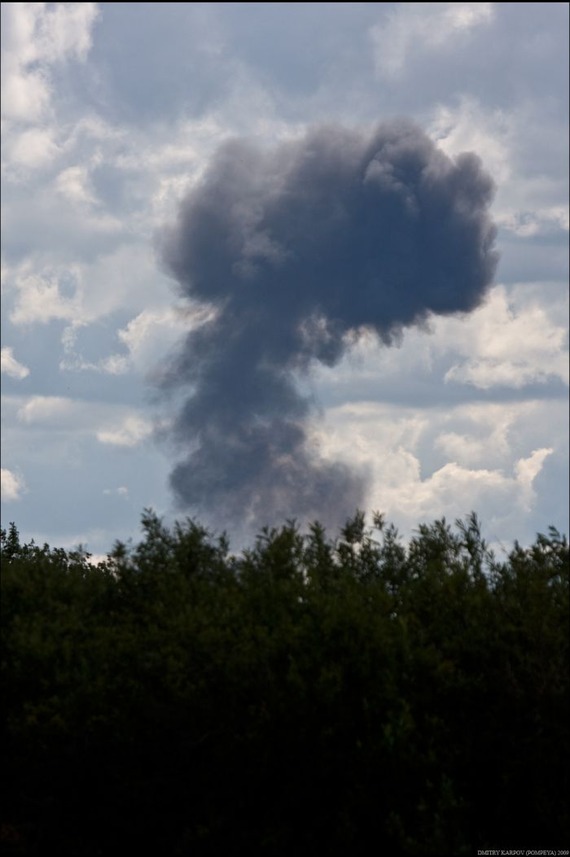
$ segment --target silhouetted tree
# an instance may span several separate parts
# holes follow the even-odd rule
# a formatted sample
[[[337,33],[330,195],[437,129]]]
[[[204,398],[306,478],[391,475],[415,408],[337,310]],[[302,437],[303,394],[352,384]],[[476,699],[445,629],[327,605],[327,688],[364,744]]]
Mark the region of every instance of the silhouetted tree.
[[[190,520],[169,528],[150,510],[144,511],[142,540],[136,545],[117,543],[106,561],[92,566],[88,553],[21,543],[15,524],[2,533],[3,822],[0,837],[5,854],[83,856],[149,852],[164,855],[268,854],[368,854],[371,840],[377,853],[409,855],[472,855],[477,848],[562,847],[568,842],[568,544],[554,529],[498,561],[485,544],[475,514],[451,527],[443,520],[421,525],[407,545],[380,514],[369,528],[361,511],[332,539],[317,522],[304,535],[294,522],[262,531],[251,549],[232,555],[227,542]]]

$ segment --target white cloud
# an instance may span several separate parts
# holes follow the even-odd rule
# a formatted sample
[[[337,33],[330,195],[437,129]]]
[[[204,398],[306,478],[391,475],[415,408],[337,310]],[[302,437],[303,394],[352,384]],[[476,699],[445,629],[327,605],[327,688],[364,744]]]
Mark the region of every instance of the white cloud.
[[[67,360],[60,362],[60,368],[65,369],[74,369],[102,371],[110,375],[120,375],[128,373],[131,368],[131,364],[127,355],[114,354],[102,359],[97,363],[82,362],[74,362]]]
[[[134,302],[138,303],[146,299],[153,286],[156,292],[157,273],[152,261],[152,254],[148,247],[124,244],[111,253],[101,255],[92,262],[46,265],[42,263],[42,258],[30,258],[20,265],[10,269],[4,279],[4,291],[14,295],[13,304],[9,314],[10,322],[15,325],[45,324],[55,319],[70,322],[63,336],[63,343],[67,352],[71,354],[77,330],[86,325]]]
[[[496,405],[487,403],[483,405],[456,406],[442,421],[443,432],[438,425],[434,445],[435,449],[440,450],[447,459],[466,467],[483,466],[500,467],[509,461],[511,455],[510,435],[517,422],[532,417],[534,408],[526,403]]]
[[[7,411],[15,411],[17,421],[22,425],[55,433],[59,431],[67,432],[72,436],[95,437],[100,443],[119,446],[136,446],[152,434],[153,424],[133,408],[56,396],[35,396],[27,397],[5,396],[2,401]]]
[[[66,328],[62,336],[66,357],[60,363],[60,368],[75,371],[88,370],[102,372],[112,375],[121,375],[133,371],[143,374],[159,372],[160,361],[166,357],[184,335],[212,318],[214,313],[213,308],[197,305],[175,308],[169,307],[145,309],[136,316],[122,329],[118,330],[117,337],[127,349],[127,354],[114,353],[95,362],[84,361],[75,349],[78,330],[85,324],[75,323]]]
[[[56,180],[56,190],[65,198],[73,203],[79,203],[91,205],[96,202],[90,183],[89,173],[85,166],[72,166],[61,171]]]
[[[0,371],[18,380],[22,380],[30,374],[30,370],[16,359],[13,354],[13,349],[10,347],[2,347],[1,354]]]
[[[156,363],[157,359],[176,343],[182,335],[211,320],[215,314],[215,309],[197,304],[189,307],[144,310],[128,323],[126,327],[118,332],[118,337],[128,349],[130,360],[135,367],[142,370],[148,369]]]
[[[81,271],[78,284],[81,298],[81,309],[77,316],[77,320],[88,322],[101,318],[117,310],[125,312],[133,308],[133,314],[140,311],[141,306],[148,306],[157,302],[157,296],[164,290],[164,296],[171,304],[171,292],[165,278],[163,281],[158,273],[151,243],[143,233],[140,241],[133,242],[130,237],[110,252],[101,253]],[[88,274],[88,286],[85,278]]]
[[[567,327],[550,319],[546,309],[536,300],[522,301],[515,288],[509,297],[504,287],[498,286],[491,292],[487,301],[482,307],[460,323],[451,319],[438,319],[435,323],[439,339],[456,352],[466,356],[466,360],[454,364],[446,373],[445,380],[471,384],[481,389],[488,389],[494,386],[507,386],[517,389],[531,383],[544,383],[556,377],[568,385],[569,369],[567,346]]]
[[[37,49],[39,56],[50,62],[60,62],[72,58],[84,61],[92,45],[91,30],[98,15],[97,3],[58,3],[46,9],[40,27]]]
[[[40,116],[45,110],[49,102],[49,85],[43,70],[36,66],[39,56],[37,32],[45,4],[35,3],[2,4],[2,50],[3,58],[2,81],[2,115],[32,121]]]
[[[73,400],[62,397],[48,396],[33,396],[20,407],[17,412],[18,419],[22,422],[29,425],[34,425],[38,424],[42,425],[57,426],[64,424],[72,414],[75,406]]]
[[[560,205],[545,207],[539,207],[534,210],[506,210],[500,213],[496,219],[497,223],[519,237],[526,238],[558,231],[568,232],[570,228],[570,222],[568,206]]]
[[[538,500],[535,492],[534,483],[549,455],[563,456],[564,438],[557,438],[556,418],[546,427],[541,420],[544,402],[537,401],[502,404],[481,403],[419,410],[415,408],[369,402],[341,406],[327,410],[324,425],[317,428],[316,437],[325,459],[352,462],[371,478],[371,490],[366,502],[367,508],[381,510],[407,534],[421,520],[432,520],[443,515],[451,519],[477,510],[490,530],[502,532],[507,539],[520,537],[528,518],[536,512]]]
[[[121,486],[111,489],[104,489],[102,493],[106,496],[117,496],[121,497],[128,498],[129,494],[129,489],[125,486]]]
[[[13,166],[33,169],[42,167],[48,164],[62,152],[56,141],[54,129],[47,127],[32,127],[16,134],[7,136],[3,146],[4,158]]]
[[[420,460],[411,453],[402,451],[410,460],[405,479],[400,483],[384,486],[382,492],[377,492],[378,497],[385,503],[389,514],[403,514],[410,522],[442,515],[453,515],[458,509],[458,496],[466,512],[474,509],[489,508],[490,497],[495,505],[513,492],[514,482],[499,471],[484,468],[468,469],[454,462],[447,463],[426,478],[422,478]]]
[[[543,449],[534,450],[527,459],[521,459],[516,462],[515,471],[518,480],[522,485],[531,486],[534,480],[539,473],[546,457],[552,454],[552,448],[541,448]]]
[[[53,319],[74,320],[81,317],[82,273],[78,264],[69,267],[49,268],[37,273],[29,270],[29,266],[24,266],[21,272],[16,274],[10,286],[18,293],[10,315],[10,321],[16,325],[39,323],[47,323]],[[73,290],[73,297],[67,297],[61,292],[61,287],[64,283],[67,290]]]
[[[127,347],[129,355],[129,362],[135,367],[144,371],[154,365],[160,352],[164,353],[167,343],[172,346],[184,331],[188,331],[194,326],[192,317],[184,318],[181,313],[177,313],[174,309],[168,307],[163,309],[154,309],[144,310],[128,323],[126,327],[118,331],[118,338]],[[205,314],[203,310],[196,310],[196,319],[202,318]]]
[[[101,443],[125,447],[135,447],[151,435],[153,430],[152,425],[149,421],[139,416],[132,415],[125,417],[118,426],[111,428],[98,430],[96,434],[97,438]]]
[[[436,106],[427,130],[440,149],[452,158],[466,151],[476,152],[481,159],[485,168],[501,186],[510,179],[512,170],[511,151],[517,127],[515,115],[504,110],[484,108],[475,98],[462,96],[457,107],[440,104]]]
[[[2,5],[2,46],[3,62],[2,85],[2,111],[4,116],[29,123],[41,119],[50,106],[51,92],[50,66],[71,59],[84,60],[91,46],[91,29],[98,14],[97,3],[7,3]]]
[[[2,500],[7,502],[19,500],[26,489],[26,488],[23,478],[6,468],[1,468],[1,490]]]
[[[543,120],[543,139],[539,142],[533,138],[540,115],[541,106],[526,101],[508,109],[488,108],[471,96],[460,96],[457,106],[439,104],[435,107],[427,128],[428,132],[442,150],[452,157],[466,151],[474,151],[482,160],[484,167],[493,177],[498,188],[493,206],[493,217],[496,224],[522,238],[558,232],[567,232],[569,228],[569,213],[566,184],[557,176],[548,176],[548,168],[556,167],[555,158],[550,157],[551,165],[536,163],[541,144],[546,152],[561,134],[567,136],[566,127],[553,125],[552,121]],[[564,169],[567,156],[565,151],[560,158],[560,167]]]
[[[64,152],[67,129],[58,112],[59,107],[54,82],[54,68],[70,61],[84,61],[90,49],[92,28],[98,14],[97,3],[2,3],[2,67],[1,90],[2,122],[2,175],[14,181],[26,180],[33,171],[47,167]]]
[[[562,282],[519,283],[509,287],[498,285],[490,291],[485,302],[476,310],[464,316],[431,317],[426,328],[413,327],[404,331],[402,342],[392,347],[380,346],[374,336],[363,336],[346,355],[342,362],[332,368],[315,366],[309,379],[309,391],[325,402],[365,400],[407,401],[421,403],[454,399],[458,395],[454,385],[460,384],[483,390],[504,386],[520,390],[531,384],[569,383],[569,371],[567,318],[568,314],[568,296]]]
[[[546,457],[553,452],[550,448],[532,451],[531,456],[515,461],[512,474],[497,469],[464,467],[453,461],[446,464],[425,479],[421,477],[420,462],[408,453],[416,466],[408,470],[408,478],[400,484],[394,484],[377,491],[377,500],[386,503],[388,513],[404,514],[410,522],[442,515],[452,517],[458,513],[458,497],[465,513],[474,510],[480,510],[492,519],[505,516],[505,512],[512,513],[513,508],[529,514],[536,499],[533,489],[533,482],[540,471]]]
[[[456,43],[459,36],[467,34],[473,28],[489,24],[493,18],[493,3],[401,3],[387,16],[387,20],[374,26],[370,32],[375,48],[375,57],[377,72],[388,77],[394,77],[403,72],[410,55],[425,54],[440,50],[451,42]]]

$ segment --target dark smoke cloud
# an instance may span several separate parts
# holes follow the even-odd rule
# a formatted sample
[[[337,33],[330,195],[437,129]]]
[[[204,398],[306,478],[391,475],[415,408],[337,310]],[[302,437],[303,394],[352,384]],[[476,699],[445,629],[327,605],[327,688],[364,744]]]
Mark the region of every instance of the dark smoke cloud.
[[[186,456],[170,476],[180,506],[193,508],[226,525],[251,524],[255,527],[290,517],[313,518],[335,524],[363,502],[366,480],[343,465],[323,462],[307,441],[306,424],[315,407],[298,391],[295,381],[316,359],[332,367],[364,330],[373,331],[388,346],[405,326],[424,323],[428,315],[468,312],[481,302],[496,268],[495,231],[488,214],[494,185],[473,153],[450,160],[416,125],[403,121],[383,124],[369,137],[334,126],[318,127],[301,139],[268,152],[240,140],[222,146],[199,186],[183,202],[176,225],[163,236],[162,258],[185,296],[215,305],[218,314],[188,335],[177,361],[171,366],[167,383],[175,388],[190,385],[189,395],[174,424],[173,435]]]

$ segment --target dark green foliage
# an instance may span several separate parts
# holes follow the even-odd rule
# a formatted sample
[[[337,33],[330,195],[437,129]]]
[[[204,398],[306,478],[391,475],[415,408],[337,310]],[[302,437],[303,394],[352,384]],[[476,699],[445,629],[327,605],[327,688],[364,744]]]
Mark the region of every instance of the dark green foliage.
[[[15,525],[2,534],[3,813],[0,840],[5,854],[81,856],[147,853],[170,855],[294,854],[355,855],[373,853],[391,855],[470,855],[483,848],[557,848],[568,844],[568,544],[555,530],[498,562],[486,547],[475,515],[451,528],[443,520],[421,527],[407,546],[378,514],[371,531],[359,512],[334,542],[317,523],[303,536],[292,522],[278,530],[263,530],[252,549],[233,557],[224,538],[215,539],[192,520],[168,530],[151,511],[144,511],[142,541],[134,547],[118,543],[107,561],[92,567],[88,554],[21,544]]]

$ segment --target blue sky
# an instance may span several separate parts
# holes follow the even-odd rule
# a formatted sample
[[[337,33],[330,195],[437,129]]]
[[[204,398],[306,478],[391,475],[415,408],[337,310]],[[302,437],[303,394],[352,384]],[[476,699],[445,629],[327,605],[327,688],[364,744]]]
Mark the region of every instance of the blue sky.
[[[316,123],[336,123],[363,134],[397,116],[414,120],[448,157],[475,151],[497,185],[491,214],[497,226],[500,259],[492,287],[482,305],[465,316],[433,316],[422,327],[409,327],[391,348],[364,334],[334,367],[315,362],[298,384],[317,402],[307,428],[309,440],[326,460],[344,463],[370,476],[366,508],[382,510],[407,534],[421,521],[479,511],[489,541],[507,546],[516,538],[526,543],[550,524],[568,531],[568,6],[562,3],[42,4],[2,5],[2,523],[15,520],[24,536],[66,547],[82,543],[97,555],[111,548],[114,539],[137,535],[141,510],[149,505],[168,518],[201,513],[200,508],[177,509],[168,479],[179,455],[169,432],[181,400],[158,393],[157,381],[182,338],[205,323],[209,309],[183,296],[160,258],[160,236],[176,218],[180,200],[200,183],[221,144],[235,137],[248,138],[262,150],[300,139]],[[205,523],[218,524],[210,510]]]

